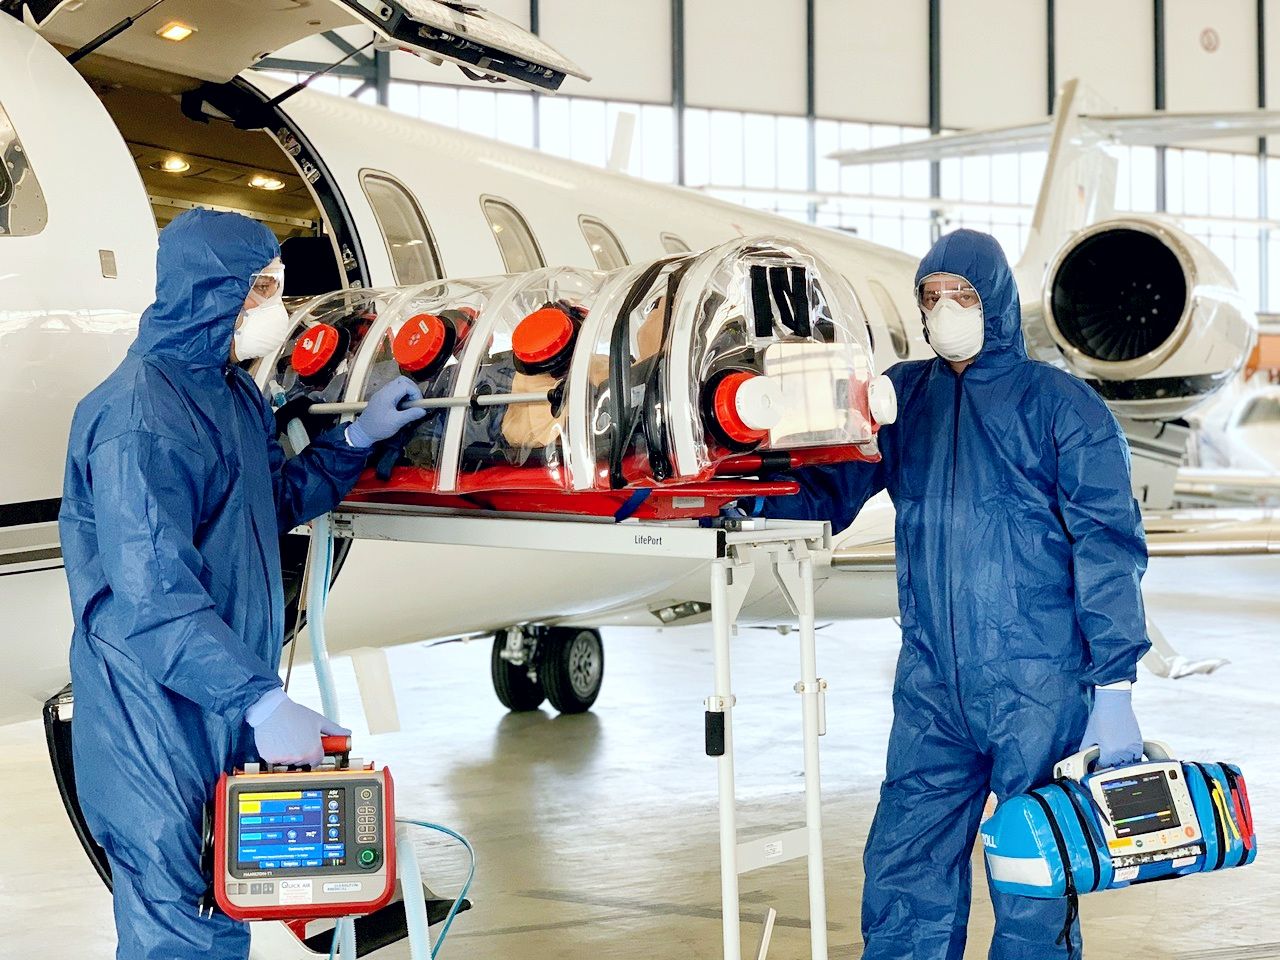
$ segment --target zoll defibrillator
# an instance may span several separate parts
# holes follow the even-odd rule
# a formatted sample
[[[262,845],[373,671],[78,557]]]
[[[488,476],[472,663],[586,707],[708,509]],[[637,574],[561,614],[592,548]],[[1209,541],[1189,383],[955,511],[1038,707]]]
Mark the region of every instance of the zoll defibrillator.
[[[327,764],[312,770],[278,770],[249,765],[244,771],[222,775],[216,787],[213,815],[213,890],[217,904],[228,916],[240,920],[289,920],[359,916],[374,912],[391,901],[396,882],[393,786],[388,770],[349,764],[349,737],[324,737]]]
[[[1145,761],[1105,770],[1088,771],[1099,755],[1097,746],[1058,763],[1053,783],[1004,801],[981,830],[993,886],[1001,892],[1039,898],[1061,898],[1161,879],[1246,865],[1256,858],[1257,845],[1247,790],[1239,767],[1224,763],[1183,762],[1172,759],[1166,745],[1152,740],[1144,743]]]

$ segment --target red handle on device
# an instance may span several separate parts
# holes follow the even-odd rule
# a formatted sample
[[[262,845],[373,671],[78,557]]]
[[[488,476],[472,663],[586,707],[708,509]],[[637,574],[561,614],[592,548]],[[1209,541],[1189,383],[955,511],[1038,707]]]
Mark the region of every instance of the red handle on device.
[[[322,737],[322,744],[325,755],[335,755],[350,754],[352,747],[352,739],[350,736],[338,735],[327,735]]]

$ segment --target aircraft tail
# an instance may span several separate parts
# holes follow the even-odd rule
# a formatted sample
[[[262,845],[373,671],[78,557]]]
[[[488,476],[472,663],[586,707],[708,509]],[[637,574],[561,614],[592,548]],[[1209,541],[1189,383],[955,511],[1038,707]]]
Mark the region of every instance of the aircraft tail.
[[[845,165],[947,159],[970,156],[988,156],[1048,149],[1048,156],[1027,245],[1017,268],[1021,280],[1041,280],[1047,265],[1069,236],[1114,214],[1117,159],[1104,148],[1108,145],[1159,146],[1221,138],[1280,134],[1280,111],[1262,110],[1210,113],[1177,113],[1162,111],[1135,113],[1103,112],[1098,98],[1081,82],[1073,78],[1061,86],[1054,115],[1044,120],[1016,126],[942,135],[900,145],[835,153],[830,157]]]

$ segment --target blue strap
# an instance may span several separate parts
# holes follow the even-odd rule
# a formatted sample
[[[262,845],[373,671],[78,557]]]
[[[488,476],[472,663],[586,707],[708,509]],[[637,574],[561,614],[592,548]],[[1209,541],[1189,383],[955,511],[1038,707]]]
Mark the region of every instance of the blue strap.
[[[650,496],[653,488],[642,487],[634,490],[614,515],[615,522],[621,522],[631,517]]]

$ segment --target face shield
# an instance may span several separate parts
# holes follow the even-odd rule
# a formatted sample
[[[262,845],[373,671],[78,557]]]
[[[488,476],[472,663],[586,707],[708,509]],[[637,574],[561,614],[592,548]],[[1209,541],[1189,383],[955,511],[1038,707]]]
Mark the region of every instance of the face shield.
[[[246,308],[256,307],[274,299],[282,299],[283,291],[284,266],[280,259],[276,258],[254,276],[251,280],[249,293],[246,299]]]
[[[937,354],[948,361],[963,361],[972,359],[981,351],[984,338],[984,319],[981,298],[970,282],[962,276],[946,273],[935,273],[924,277],[916,287],[916,300],[923,316],[927,339]]]
[[[252,277],[244,306],[238,319],[233,339],[236,360],[256,359],[275,351],[283,344],[289,332],[290,320],[288,312],[283,303],[284,266],[277,257]]]

